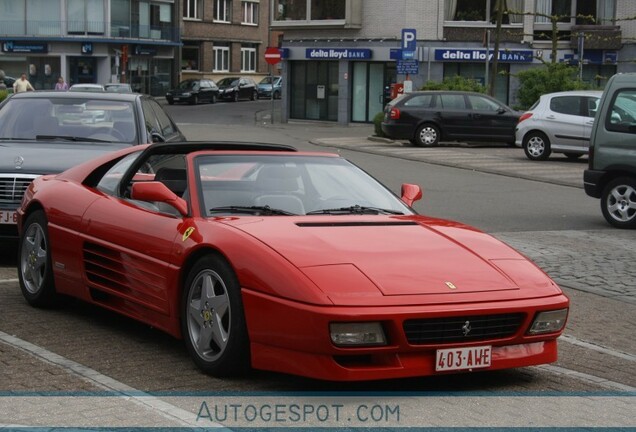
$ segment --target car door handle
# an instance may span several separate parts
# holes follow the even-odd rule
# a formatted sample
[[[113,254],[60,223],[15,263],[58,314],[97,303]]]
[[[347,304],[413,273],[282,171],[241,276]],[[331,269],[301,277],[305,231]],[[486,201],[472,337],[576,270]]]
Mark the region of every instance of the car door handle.
[[[548,119],[555,119],[556,117],[552,115],[550,115],[545,117]]]
[[[593,119],[592,121],[589,121],[585,123],[588,125],[593,125],[594,123]]]

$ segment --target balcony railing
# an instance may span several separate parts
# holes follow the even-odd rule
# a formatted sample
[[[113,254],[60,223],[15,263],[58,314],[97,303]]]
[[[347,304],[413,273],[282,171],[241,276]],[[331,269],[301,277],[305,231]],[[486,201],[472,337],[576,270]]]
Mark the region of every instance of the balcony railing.
[[[128,22],[84,21],[6,21],[0,20],[0,36],[33,37],[53,36],[62,37],[97,37],[131,39],[165,40],[176,42],[180,41],[180,29],[171,25],[141,25]]]

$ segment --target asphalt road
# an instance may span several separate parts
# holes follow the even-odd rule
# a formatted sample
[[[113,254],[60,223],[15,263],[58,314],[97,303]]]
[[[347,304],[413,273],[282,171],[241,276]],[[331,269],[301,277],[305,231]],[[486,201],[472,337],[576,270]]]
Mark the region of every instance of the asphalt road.
[[[494,398],[481,399],[469,393],[467,399],[454,399],[437,407],[438,399],[422,402],[412,393],[407,396],[419,404],[408,414],[415,425],[462,426],[529,426],[633,426],[636,348],[631,331],[635,324],[636,288],[634,270],[636,232],[615,231],[604,224],[597,201],[586,197],[579,185],[567,183],[585,168],[585,160],[572,163],[555,159],[538,166],[525,159],[521,150],[498,146],[449,145],[437,156],[399,145],[367,141],[373,127],[366,125],[341,126],[310,122],[268,123],[269,101],[166,107],[189,139],[277,142],[308,150],[339,152],[399,193],[401,183],[419,183],[424,189],[424,199],[414,206],[421,213],[465,222],[489,232],[514,246],[543,266],[573,300],[566,335],[560,343],[560,360],[554,365],[498,372],[365,383],[336,384],[259,371],[239,379],[217,379],[202,374],[194,367],[181,343],[149,327],[97,308],[74,301],[60,310],[34,310],[24,303],[16,281],[15,252],[11,245],[3,245],[0,266],[0,404],[0,424],[63,425],[71,417],[69,405],[82,406],[90,412],[85,424],[121,425],[113,418],[136,419],[134,425],[157,425],[199,412],[200,400],[147,399],[115,417],[118,407],[105,408],[101,398],[99,410],[88,408],[89,400],[51,401],[35,415],[6,393],[32,391],[65,392],[90,391],[165,392],[212,392],[216,395],[252,395],[256,392],[308,392],[325,391],[342,396],[342,391],[356,392],[477,392]],[[514,395],[555,395],[559,396],[546,407],[540,407],[540,398],[518,401]],[[501,172],[493,173],[493,163],[480,168],[470,164],[482,157],[492,157]],[[143,409],[155,415],[169,411],[173,417],[159,421],[136,412]],[[561,185],[554,170],[568,173]],[[393,400],[393,394],[374,397],[375,401]],[[432,163],[421,160],[438,157]],[[489,402],[497,402],[488,412]]]

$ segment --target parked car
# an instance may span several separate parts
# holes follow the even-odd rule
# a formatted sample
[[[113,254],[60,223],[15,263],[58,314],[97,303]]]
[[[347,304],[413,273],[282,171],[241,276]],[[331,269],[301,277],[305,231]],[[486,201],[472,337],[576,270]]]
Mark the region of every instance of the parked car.
[[[155,141],[184,141],[184,137],[171,119],[154,99],[140,94],[94,93],[40,91],[15,94],[0,105],[0,238],[17,238],[16,213],[26,188],[33,179],[44,174],[57,173],[99,155],[125,147]]]
[[[105,90],[104,86],[99,84],[84,83],[80,83],[78,84],[74,84],[69,87],[69,91],[74,92],[105,92]]]
[[[132,88],[130,84],[122,83],[110,83],[104,85],[104,88],[106,92],[120,93],[131,93],[133,92]]]
[[[219,89],[214,81],[206,79],[189,79],[181,82],[179,84],[176,88],[167,92],[166,97],[167,102],[171,105],[178,102],[183,102],[196,105],[200,102],[204,102],[215,103],[219,93]]]
[[[220,376],[238,374],[252,367],[330,380],[369,380],[519,367],[557,361],[557,337],[563,332],[570,302],[553,281],[522,255],[487,234],[461,224],[416,214],[410,206],[423,195],[418,185],[402,185],[401,199],[373,178],[337,154],[298,152],[288,146],[214,142],[172,144],[164,143],[118,151],[55,176],[35,179],[28,189],[19,211],[20,241],[18,272],[23,297],[34,307],[55,304],[62,279],[64,294],[116,311],[183,339],[192,359],[203,371]]]
[[[281,95],[282,87],[282,76],[267,76],[262,79],[257,86],[257,94],[258,98],[272,98],[272,91],[273,93],[273,99],[280,99]]]
[[[256,83],[251,78],[243,77],[227,77],[217,82],[219,89],[219,97],[228,100],[237,101],[240,99],[244,99],[255,100],[258,96]]]
[[[592,128],[589,151],[589,167],[584,173],[584,187],[587,195],[600,199],[602,213],[608,223],[618,228],[636,228],[636,74],[632,73],[616,74],[608,81],[601,99],[598,114]]]
[[[603,91],[567,91],[542,95],[528,111],[521,115],[516,130],[516,145],[523,148],[526,155],[530,160],[546,160],[553,153],[562,153],[570,159],[576,159],[588,152],[590,136],[598,104]]]
[[[401,95],[386,105],[384,119],[381,125],[382,131],[389,137],[395,139],[405,139],[418,146],[436,146],[442,141],[486,141],[503,142],[514,146],[514,131],[520,114],[490,96],[478,93],[451,91],[418,91]]]
[[[13,85],[16,79],[12,77],[6,75],[2,78],[1,82],[6,88],[7,93],[11,94],[12,92],[13,94]]]

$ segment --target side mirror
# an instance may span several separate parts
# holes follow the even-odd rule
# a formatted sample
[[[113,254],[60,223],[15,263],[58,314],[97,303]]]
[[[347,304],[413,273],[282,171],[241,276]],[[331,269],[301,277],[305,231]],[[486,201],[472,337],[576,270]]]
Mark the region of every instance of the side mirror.
[[[163,183],[156,181],[151,181],[147,182],[138,182],[132,184],[131,197],[133,199],[143,201],[153,201],[165,203],[173,207],[183,216],[187,216],[188,212],[188,207],[186,201],[175,194],[165,185]]]
[[[160,142],[164,142],[166,141],[164,137],[160,133],[156,132],[151,132],[151,139],[153,143]]]
[[[498,114],[503,114],[507,112],[507,110],[503,108],[499,108],[497,111]]]
[[[420,200],[423,195],[422,190],[419,185],[411,184],[403,184],[401,187],[401,198],[408,206],[412,206],[414,202]]]

